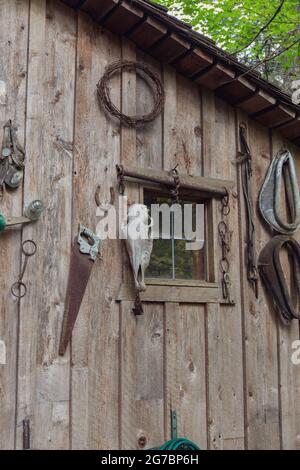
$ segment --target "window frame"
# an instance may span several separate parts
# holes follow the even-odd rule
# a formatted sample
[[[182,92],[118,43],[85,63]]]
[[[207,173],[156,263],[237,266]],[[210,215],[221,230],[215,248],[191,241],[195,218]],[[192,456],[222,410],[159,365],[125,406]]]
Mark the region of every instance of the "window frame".
[[[213,268],[213,264],[209,262],[209,252],[213,252],[213,242],[212,237],[209,237],[213,228],[208,226],[211,224],[213,207],[213,199],[211,195],[205,195],[197,191],[181,191],[182,199],[189,200],[196,203],[199,201],[204,204],[205,229],[204,238],[205,243],[204,248],[205,252],[204,256],[205,272],[205,279],[184,279],[147,277],[147,270],[146,272],[145,281],[146,285],[156,285],[179,286],[195,286],[199,287],[213,283],[215,286],[215,272]],[[162,196],[169,196],[169,195],[165,188],[159,187],[149,184],[142,184],[140,187],[140,203],[144,204],[144,197],[145,191],[152,192]],[[172,260],[172,268],[173,266],[173,258]]]
[[[206,258],[207,280],[197,280],[153,278],[146,278],[145,281],[147,287],[146,291],[140,293],[141,302],[158,303],[173,303],[200,304],[229,304],[228,300],[223,298],[222,287],[219,268],[220,254],[220,249],[217,230],[220,214],[219,210],[220,196],[215,194],[216,180],[212,178],[212,190],[202,190],[197,188],[180,190],[180,192],[183,196],[206,201],[205,220],[205,236],[207,241],[206,252]],[[132,181],[131,178],[137,178],[135,174],[129,178],[130,184],[135,184],[138,194],[138,203],[144,203],[144,190],[158,191],[160,193],[166,193],[166,187],[159,183],[141,180]],[[122,282],[115,298],[116,302],[134,302],[136,295],[132,278],[126,282]],[[230,188],[233,187],[233,181],[229,180],[224,181],[224,187]],[[206,185],[209,186],[209,177],[205,181]],[[235,305],[234,294],[233,299],[230,304]]]

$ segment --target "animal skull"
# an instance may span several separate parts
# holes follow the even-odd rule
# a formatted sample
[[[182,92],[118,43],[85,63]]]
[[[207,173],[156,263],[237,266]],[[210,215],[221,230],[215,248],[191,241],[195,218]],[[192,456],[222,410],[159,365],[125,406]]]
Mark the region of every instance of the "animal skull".
[[[152,230],[153,222],[152,218],[150,218],[150,224],[148,224],[149,218],[148,208],[142,204],[135,203],[128,208],[127,223],[122,225],[122,230],[133,271],[135,286],[138,291],[146,291],[145,278],[145,272],[149,264],[153,246]]]

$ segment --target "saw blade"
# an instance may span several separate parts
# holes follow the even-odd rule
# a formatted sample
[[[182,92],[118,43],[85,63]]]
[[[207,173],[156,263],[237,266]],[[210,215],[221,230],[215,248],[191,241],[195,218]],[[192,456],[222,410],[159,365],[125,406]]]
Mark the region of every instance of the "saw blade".
[[[72,248],[67,291],[66,298],[65,310],[59,349],[59,354],[64,355],[72,335],[73,330],[81,305],[86,289],[92,270],[95,261],[99,250],[100,239],[91,231],[82,225],[80,225],[79,233],[75,240]]]

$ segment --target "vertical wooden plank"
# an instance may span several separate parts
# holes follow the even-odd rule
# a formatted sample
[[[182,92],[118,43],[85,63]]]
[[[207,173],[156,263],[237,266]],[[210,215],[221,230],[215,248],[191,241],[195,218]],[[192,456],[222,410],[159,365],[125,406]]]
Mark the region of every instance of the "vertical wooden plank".
[[[292,346],[294,341],[299,340],[299,321],[293,320],[289,326],[284,325],[279,320],[278,325],[278,340],[279,376],[279,386],[281,406],[281,434],[282,448],[285,450],[295,450],[300,448],[300,413],[299,409],[300,391],[300,367],[292,362],[291,358],[293,351]],[[272,156],[274,157],[279,150],[286,144],[281,135],[273,131],[272,136]],[[289,149],[293,155],[299,182],[300,180],[300,153],[299,148],[288,144]],[[288,282],[291,281],[289,274],[289,261],[286,253],[281,259]],[[292,236],[300,243],[300,235],[298,231]]]
[[[2,140],[2,127],[11,118],[18,128],[18,136],[20,143],[24,146],[26,95],[27,58],[28,39],[29,1],[18,2],[17,0],[0,0],[0,133]],[[0,340],[4,341],[6,348],[6,364],[0,364],[0,449],[13,449],[15,444],[15,409],[17,384],[16,379],[17,354],[18,314],[18,302],[11,296],[10,287],[18,276],[20,264],[19,250],[21,238],[21,234],[19,230],[5,232],[1,234],[0,253],[2,266],[10,267],[1,271],[0,278],[1,293],[0,304]],[[17,190],[3,195],[4,199],[0,201],[0,212],[4,214],[20,215],[22,210],[22,187]]]
[[[200,305],[192,305],[170,304],[165,305],[165,326],[166,336],[165,340],[166,396],[165,416],[166,420],[166,439],[170,439],[170,409],[176,410],[177,414],[179,434],[192,440],[199,444],[201,448],[206,448],[207,439],[206,406],[206,389],[205,380],[206,376],[205,349],[204,307]],[[199,88],[180,76],[171,67],[166,66],[164,70],[164,82],[166,97],[166,102],[164,116],[164,169],[169,170],[178,164],[179,174],[202,175],[201,134],[201,106]]]
[[[26,145],[27,163],[24,189],[25,203],[37,198],[42,199],[46,208],[41,220],[35,224],[25,227],[23,233],[23,240],[32,239],[37,243],[37,254],[29,261],[24,280],[28,287],[28,294],[21,302],[20,313],[18,391],[18,423],[28,416],[31,422],[31,443],[33,448],[64,449],[69,447],[69,357],[58,358],[58,347],[64,303],[68,267],[71,230],[72,158],[76,24],[73,12],[57,1],[32,0],[30,12],[30,47],[29,52]],[[17,448],[22,448],[22,429],[18,428]]]
[[[166,366],[167,416],[168,422],[166,439],[170,439],[170,409],[177,411],[178,437],[185,437],[199,445],[201,449],[205,449],[207,444],[206,401],[205,333],[205,316],[204,305],[190,305],[165,303],[166,321]]]
[[[122,408],[121,449],[138,449],[149,448],[161,445],[164,438],[163,413],[164,412],[163,393],[163,305],[157,304],[144,304],[144,315],[136,317],[132,314],[132,302],[122,302],[122,319]]]
[[[244,329],[245,351],[245,385],[247,448],[252,449],[280,449],[280,418],[278,384],[277,335],[277,318],[272,312],[272,307],[260,282],[259,289],[259,298],[256,299],[253,291],[249,286],[246,280],[246,269],[244,265]],[[258,254],[270,238],[269,234],[258,213],[257,199],[269,165],[271,156],[270,151],[269,131],[256,123],[248,120],[248,139],[253,157],[253,177],[252,182],[254,203],[256,208],[254,220],[256,231],[256,249]],[[242,220],[245,221],[245,212],[242,212]],[[241,115],[238,121],[243,120],[245,116]]]
[[[132,312],[133,304],[129,302],[123,302],[121,308],[121,325],[122,331],[121,354],[121,449],[142,449],[160,445],[163,441],[164,433],[164,398],[163,375],[163,306],[156,304],[144,306],[144,316],[136,317]],[[139,129],[121,127],[121,162],[125,164],[130,162],[141,167],[154,167],[161,168],[162,151],[161,130],[161,115],[155,121]],[[130,73],[124,72],[122,78],[122,109],[125,114],[148,113],[152,105],[152,98],[144,81]],[[135,47],[130,41],[123,40],[122,58],[126,59],[146,61],[156,73],[160,75],[160,68],[156,61],[141,53],[136,53]],[[139,186],[134,183],[125,185],[129,203],[138,202],[140,198]],[[132,279],[132,275],[124,245],[124,259],[123,280]]]
[[[72,346],[72,449],[118,449],[118,395],[119,379],[118,375],[119,321],[118,306],[113,300],[121,281],[121,259],[119,241],[109,239],[102,242],[102,261],[96,261],[93,270],[73,333]],[[79,12],[78,24],[77,75],[75,129],[75,153],[73,179],[73,238],[77,232],[79,221],[95,231],[98,220],[96,214],[95,193],[96,187],[101,184],[100,197],[102,203],[110,202],[110,188],[115,186],[116,177],[115,166],[119,160],[120,146],[119,126],[105,114],[98,101],[96,93],[96,85],[104,72],[106,65],[120,58],[120,42],[118,38],[103,30],[87,15]],[[120,81],[117,79],[111,83],[111,97],[118,106],[120,102]]]
[[[232,285],[232,294],[236,302],[234,306],[226,305],[210,304],[206,306],[207,350],[208,430],[208,446],[212,449],[244,449],[243,378],[243,364],[242,323],[240,287],[240,266],[236,248],[239,244],[238,217],[238,200],[231,194],[230,201],[230,213],[227,219],[228,227],[232,232],[231,251],[228,255]],[[218,99],[213,99],[211,92],[202,89],[203,145],[204,151],[203,155],[204,175],[232,179],[236,181],[237,175],[237,169],[235,165],[236,152],[235,137],[235,121],[233,109],[224,102]],[[218,282],[221,282],[219,263],[221,255],[218,239],[218,224],[221,219],[218,201],[213,204],[215,215],[215,221],[214,234],[216,250],[214,254],[215,258],[215,270]]]
[[[167,65],[164,69],[164,84],[166,96],[166,100],[164,116],[164,170],[171,170],[177,163],[179,173],[191,175],[199,175],[202,171],[201,149],[202,144],[201,121],[201,112],[200,95],[198,87],[180,75],[176,75],[176,71]]]

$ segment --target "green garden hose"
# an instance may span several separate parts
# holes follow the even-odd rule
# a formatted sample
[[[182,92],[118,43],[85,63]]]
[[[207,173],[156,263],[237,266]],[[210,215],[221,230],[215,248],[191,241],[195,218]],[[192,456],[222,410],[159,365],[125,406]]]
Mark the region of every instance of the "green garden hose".
[[[190,441],[184,438],[176,438],[178,439],[173,439],[168,441],[165,443],[160,447],[155,449],[156,450],[168,450],[172,451],[177,450],[200,450],[200,449],[197,445]]]
[[[177,438],[177,414],[175,410],[171,410],[170,416],[171,420],[171,440],[165,442],[162,446],[155,448],[149,450],[168,450],[172,451],[179,450],[177,451],[184,450],[193,450],[191,451],[201,450],[196,444],[184,438]]]

